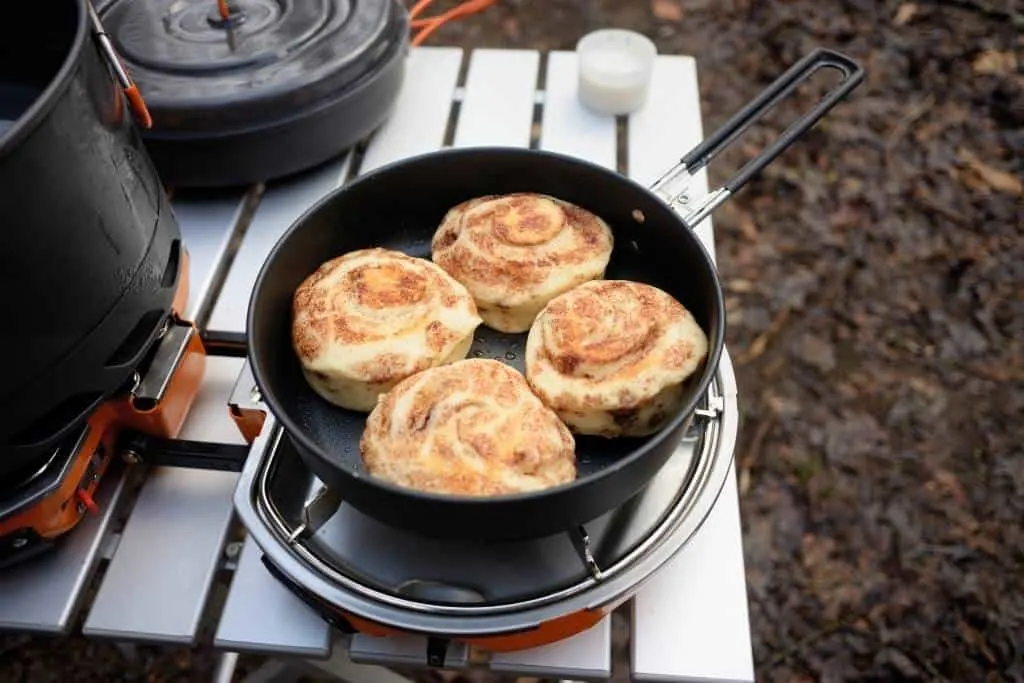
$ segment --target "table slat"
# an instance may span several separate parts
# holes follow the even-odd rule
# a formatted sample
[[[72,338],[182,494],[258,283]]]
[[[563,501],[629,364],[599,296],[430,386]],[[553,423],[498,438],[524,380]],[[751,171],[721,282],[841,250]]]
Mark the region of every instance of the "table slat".
[[[703,526],[689,544],[645,585],[634,599],[631,642],[633,679],[639,681],[717,681],[733,683],[754,682],[754,676],[736,476],[730,473],[717,503]]]
[[[207,327],[218,332],[244,333],[246,328],[246,315],[252,290],[259,272],[271,250],[283,234],[305,210],[343,182],[347,173],[349,155],[345,155],[302,174],[268,186],[263,195],[242,240],[214,306]]]
[[[155,467],[147,479],[125,527],[120,543],[108,569],[83,628],[85,635],[130,640],[193,644],[233,512],[232,497],[237,473]],[[205,379],[180,435],[184,439],[215,442],[244,443],[225,406],[244,361],[236,358],[210,357]]]
[[[210,289],[218,270],[217,266],[222,262],[227,251],[234,228],[237,224],[244,204],[245,196],[239,192],[226,192],[214,197],[199,197],[184,193],[175,198],[172,204],[190,260],[189,298],[185,316],[192,320],[210,305]]]
[[[360,173],[365,173],[396,160],[435,150],[442,145],[453,103],[453,97],[464,52],[459,48],[418,47],[412,50],[408,59],[402,88],[397,99],[394,112],[373,137],[367,148],[360,167]]]
[[[311,624],[297,615],[313,614],[302,601],[281,587],[259,562],[258,546],[248,542],[238,572],[246,572],[232,582],[216,638],[233,642],[232,649],[288,652],[306,656],[322,647],[321,634],[329,631],[325,622]],[[463,52],[457,49],[415,48],[410,55],[406,79],[395,114],[374,136],[361,166],[363,170],[423,151],[436,149],[442,145]],[[244,311],[258,270],[270,249],[291,222],[324,194],[344,180],[344,174],[305,174],[288,185],[267,191],[245,236],[229,277],[236,279],[222,290],[210,327],[219,330],[225,324],[244,331]],[[301,626],[291,633],[278,622],[277,612],[289,613]],[[249,618],[249,614],[263,614],[273,603],[275,613],[264,618]],[[257,241],[256,247],[249,246],[251,238]]]
[[[476,49],[472,53],[453,147],[490,146],[529,147],[540,56],[537,51]]]
[[[436,150],[442,146],[453,102],[454,91],[463,56],[462,50],[454,48],[418,48],[412,51],[405,82],[395,114],[374,137],[367,149],[359,172],[366,172],[385,164],[418,154]],[[420,658],[425,662],[426,638],[412,637],[398,640],[377,638],[360,634],[352,637],[350,644],[350,656],[353,661],[381,663],[408,664],[411,658]],[[450,666],[456,667],[464,664],[465,657],[454,651]],[[471,91],[465,97],[476,99]],[[529,119],[525,127],[528,135]]]
[[[648,100],[642,109],[629,116],[628,127],[627,172],[630,177],[649,186],[666,171],[675,166],[684,155],[702,140],[702,123],[696,63],[692,57],[676,56],[661,56],[655,61]],[[695,230],[714,258],[713,221],[709,218],[704,220]],[[694,175],[694,187],[701,192],[708,192],[707,169],[702,169]]]
[[[611,618],[607,616],[590,629],[557,643],[525,651],[494,654],[491,659],[491,669],[498,672],[547,678],[576,679],[608,678],[611,674]]]
[[[349,649],[349,655],[352,662],[360,664],[375,664],[382,665],[422,667],[427,665],[427,639],[417,636],[411,636],[380,638],[357,634],[352,636]],[[444,667],[450,669],[464,668],[468,663],[468,647],[464,643],[450,642],[446,651]]]
[[[585,108],[580,102],[577,95],[577,57],[575,52],[558,51],[549,53],[546,75],[540,148],[583,158],[612,169],[617,166],[615,121],[613,117],[596,114]]]
[[[631,642],[633,679],[640,681],[750,681],[754,680],[736,478],[731,474],[711,515],[687,546],[649,581],[634,597]],[[656,62],[648,101],[644,108],[629,117],[628,174],[641,182],[651,183],[703,138],[696,64],[691,57],[662,56]],[[697,228],[696,232],[714,256],[713,222],[709,217]],[[700,192],[708,191],[706,171],[695,175],[693,187]]]
[[[329,625],[308,606],[296,597],[269,573],[261,561],[262,550],[250,539],[245,543],[218,626],[214,642],[216,647],[232,651],[249,651],[266,654],[284,654],[315,658],[327,658],[331,653],[331,635]]]
[[[612,168],[616,167],[616,134],[614,118],[594,114],[580,105],[576,97],[576,53],[557,52],[549,54],[542,118],[541,148],[569,154]],[[492,668],[499,671],[512,671],[547,677],[606,677],[610,669],[610,616],[588,631],[562,642],[522,652],[494,654],[491,659]]]
[[[95,500],[101,512],[97,515],[88,515],[63,541],[61,545],[47,554],[30,559],[24,564],[7,568],[0,573],[0,629],[18,632],[64,634],[69,630],[84,589],[100,557],[104,540],[121,497],[126,479],[124,470],[115,467],[100,483]]]

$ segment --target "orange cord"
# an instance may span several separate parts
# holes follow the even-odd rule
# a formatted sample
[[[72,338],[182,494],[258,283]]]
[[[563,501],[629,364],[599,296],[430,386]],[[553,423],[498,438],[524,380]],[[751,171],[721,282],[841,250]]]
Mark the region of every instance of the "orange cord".
[[[496,0],[466,0],[450,10],[439,15],[418,19],[418,15],[425,10],[432,0],[419,0],[410,11],[411,28],[419,30],[412,39],[411,44],[415,46],[421,45],[429,36],[446,23],[452,20],[475,14],[494,4]]]
[[[416,18],[422,12],[430,5],[433,0],[419,0],[411,9],[409,13],[409,18],[411,22],[415,22]]]

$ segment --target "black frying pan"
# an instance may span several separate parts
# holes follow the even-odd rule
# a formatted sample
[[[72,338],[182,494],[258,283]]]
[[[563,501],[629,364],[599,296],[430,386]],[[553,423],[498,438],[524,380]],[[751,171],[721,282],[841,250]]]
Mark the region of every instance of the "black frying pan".
[[[249,359],[262,397],[312,471],[361,512],[389,524],[432,536],[492,540],[537,537],[570,529],[626,502],[653,478],[677,446],[716,373],[724,342],[725,316],[721,284],[711,258],[691,228],[762,169],[860,83],[864,75],[858,64],[834,51],[818,50],[804,58],[682,160],[683,165],[669,172],[650,190],[610,170],[569,156],[510,148],[470,148],[430,153],[384,166],[329,194],[298,219],[276,244],[258,276],[248,312]],[[324,261],[354,249],[382,246],[429,259],[431,238],[448,208],[479,195],[539,191],[579,205],[604,218],[614,230],[615,248],[605,277],[645,282],[663,288],[688,308],[709,337],[710,348],[706,364],[690,380],[683,408],[659,433],[642,439],[577,437],[578,478],[570,483],[535,493],[483,498],[428,494],[391,485],[366,474],[358,446],[366,415],[337,408],[314,394],[304,379],[290,341],[292,295],[302,280]],[[827,96],[725,185],[694,205],[685,204],[685,181],[745,129],[821,67],[838,68],[843,77]],[[521,370],[526,335],[504,335],[480,326],[470,356],[498,358]]]

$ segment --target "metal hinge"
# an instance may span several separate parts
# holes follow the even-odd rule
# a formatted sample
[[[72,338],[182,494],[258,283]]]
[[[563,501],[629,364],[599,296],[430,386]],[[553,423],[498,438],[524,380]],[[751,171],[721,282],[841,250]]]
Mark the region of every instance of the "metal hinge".
[[[720,396],[709,396],[707,407],[703,408],[699,408],[694,411],[694,415],[710,420],[717,419],[725,409],[725,404],[724,397]]]

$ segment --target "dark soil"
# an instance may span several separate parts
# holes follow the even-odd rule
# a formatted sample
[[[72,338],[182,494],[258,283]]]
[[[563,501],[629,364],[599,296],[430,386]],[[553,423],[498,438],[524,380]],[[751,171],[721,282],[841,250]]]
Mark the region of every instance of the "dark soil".
[[[1024,4],[1006,0],[946,0],[914,3],[859,0],[509,1],[438,31],[427,44],[570,50],[583,32],[602,26],[632,27],[656,38],[660,50],[698,57],[705,129],[710,131],[808,50],[819,44],[840,49],[862,61],[868,73],[864,87],[715,215],[719,263],[728,292],[729,344],[739,375],[745,420],[738,458],[754,652],[759,681],[1024,681],[1024,239]],[[0,654],[0,680],[208,680],[212,658],[151,650],[153,658],[128,666],[112,646],[69,640],[20,643],[7,639]],[[710,168],[713,183],[779,133],[809,98],[799,97]]]

